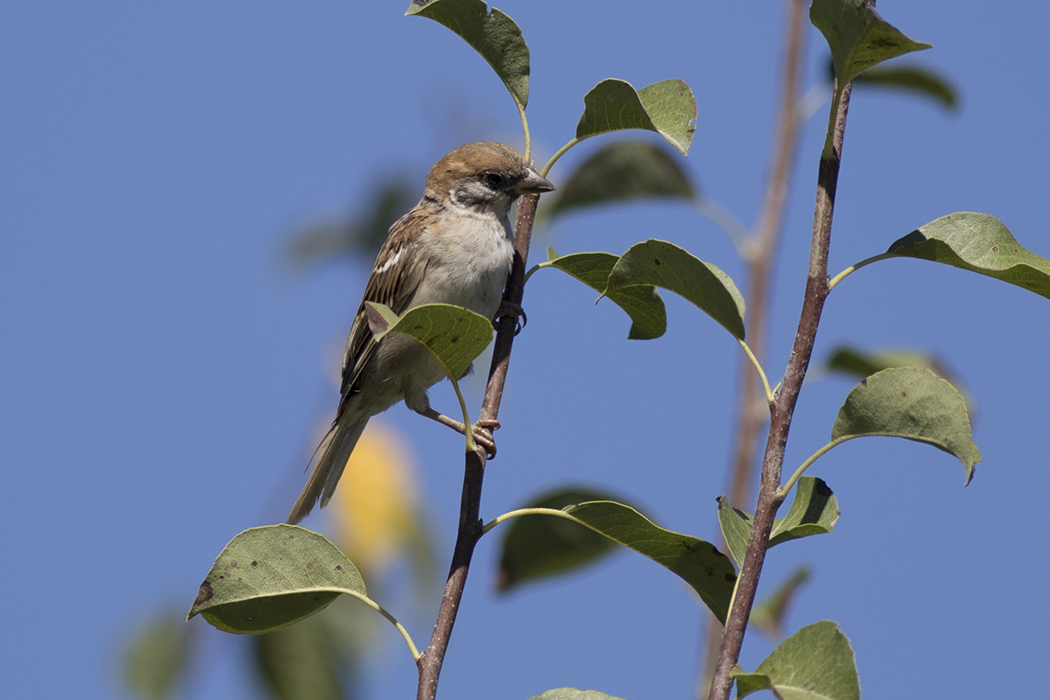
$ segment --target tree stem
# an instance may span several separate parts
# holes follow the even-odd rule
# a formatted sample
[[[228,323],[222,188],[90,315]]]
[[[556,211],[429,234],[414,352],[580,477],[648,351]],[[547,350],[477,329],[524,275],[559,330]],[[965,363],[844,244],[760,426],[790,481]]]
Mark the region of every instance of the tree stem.
[[[811,357],[825,300],[829,290],[827,267],[834,202],[851,87],[848,83],[840,90],[836,87],[830,138],[831,152],[822,156],[820,162],[808,278],[798,328],[780,392],[772,406],[770,425],[762,467],[758,500],[746,553],[739,577],[736,596],[723,633],[710,694],[711,700],[728,700],[732,684],[731,671],[738,661],[748,621],[754,601],[774,518],[784,498],[779,493],[784,455],[794,410]]]
[[[799,136],[799,100],[802,73],[805,61],[807,17],[805,0],[789,0],[785,25],[783,72],[776,130],[771,152],[769,178],[754,239],[750,242],[746,264],[748,283],[746,336],[758,363],[764,362],[768,312],[772,273],[777,254],[792,171],[796,161]],[[745,508],[751,498],[754,470],[761,429],[768,416],[768,402],[761,396],[755,372],[742,361],[735,434],[736,440],[728,499],[734,507]],[[711,685],[717,660],[722,625],[711,616],[708,626],[703,677],[698,685],[697,695],[703,699]]]
[[[475,451],[466,453],[464,479],[458,532],[449,573],[434,629],[429,644],[417,661],[419,676],[416,700],[433,700],[436,696],[439,677],[463,593],[474,549],[483,532],[480,516],[480,505],[486,457],[484,449],[480,446]],[[489,376],[479,420],[496,421],[504,388],[517,319],[502,316],[497,322],[497,331]],[[505,301],[520,306],[523,298],[525,268],[530,242],[538,195],[523,195],[519,203],[515,232],[515,258],[504,296]]]

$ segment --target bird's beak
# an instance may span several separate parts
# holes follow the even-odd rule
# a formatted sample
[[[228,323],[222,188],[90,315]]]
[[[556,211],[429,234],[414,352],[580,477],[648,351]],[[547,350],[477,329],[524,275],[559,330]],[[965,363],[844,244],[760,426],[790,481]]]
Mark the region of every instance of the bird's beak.
[[[519,195],[524,194],[537,194],[552,191],[556,189],[547,179],[543,177],[534,169],[530,167],[525,177],[516,185],[515,190]]]

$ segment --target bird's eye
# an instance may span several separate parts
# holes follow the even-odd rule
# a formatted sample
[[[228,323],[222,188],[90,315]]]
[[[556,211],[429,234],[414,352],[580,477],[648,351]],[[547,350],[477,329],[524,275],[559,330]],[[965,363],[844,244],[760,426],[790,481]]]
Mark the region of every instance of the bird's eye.
[[[494,188],[498,187],[503,184],[504,177],[498,173],[494,172],[489,172],[484,175],[485,180],[490,187]]]

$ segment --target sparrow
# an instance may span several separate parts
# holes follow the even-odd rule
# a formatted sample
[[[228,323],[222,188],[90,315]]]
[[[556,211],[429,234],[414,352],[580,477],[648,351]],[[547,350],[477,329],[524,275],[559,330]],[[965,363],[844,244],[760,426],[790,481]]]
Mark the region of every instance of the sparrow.
[[[315,452],[316,461],[307,482],[289,515],[288,523],[295,524],[307,516],[319,501],[322,509],[331,498],[347,462],[369,419],[403,400],[410,409],[464,433],[463,424],[430,408],[427,390],[446,376],[439,364],[421,344],[406,335],[391,334],[376,342],[366,316],[366,302],[383,303],[399,315],[416,306],[432,303],[457,304],[493,320],[499,310],[514,254],[509,213],[512,203],[522,194],[552,191],[555,187],[515,150],[500,143],[478,142],[457,147],[437,162],[427,175],[423,197],[417,205],[392,225],[379,252],[349,334],[344,354],[340,401],[331,427]]]

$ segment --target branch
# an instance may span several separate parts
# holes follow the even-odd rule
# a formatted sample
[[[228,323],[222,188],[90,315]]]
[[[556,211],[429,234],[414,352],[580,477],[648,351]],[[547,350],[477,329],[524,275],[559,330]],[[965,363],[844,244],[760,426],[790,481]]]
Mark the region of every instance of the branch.
[[[762,363],[765,353],[770,289],[793,167],[796,161],[800,122],[799,103],[801,76],[805,60],[805,46],[808,26],[805,0],[789,0],[788,15],[785,25],[785,51],[776,133],[772,146],[770,173],[755,237],[750,246],[745,266],[749,284],[746,336],[756,358]],[[747,362],[741,364],[740,392],[736,420],[736,441],[728,500],[733,507],[743,508],[750,500],[761,427],[767,418],[768,402],[760,398],[756,375]],[[697,688],[698,697],[705,697],[714,675],[722,626],[713,616],[709,621],[705,648],[704,674]]]
[[[419,676],[416,700],[433,700],[436,695],[439,676],[463,593],[474,549],[483,532],[480,514],[481,493],[486,459],[485,449],[479,446],[475,451],[466,453],[464,480],[458,533],[449,573],[434,629],[428,646],[417,661]],[[496,420],[504,388],[517,319],[509,317],[500,317],[497,323],[497,331],[488,381],[478,422]],[[530,242],[538,195],[524,195],[519,202],[515,233],[515,258],[504,295],[506,301],[520,306],[523,298],[525,268]]]
[[[754,601],[774,518],[783,498],[779,493],[784,454],[794,410],[810,360],[824,303],[829,290],[827,266],[831,226],[844,132],[852,85],[846,84],[839,93],[837,86],[829,154],[822,156],[820,163],[808,279],[798,328],[780,393],[773,404],[771,421],[762,468],[758,500],[745,557],[738,580],[735,598],[723,634],[710,695],[711,700],[728,700],[732,684],[730,673],[738,660],[747,624]]]

